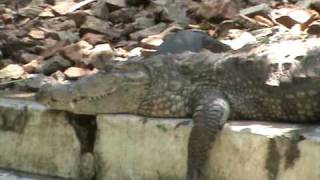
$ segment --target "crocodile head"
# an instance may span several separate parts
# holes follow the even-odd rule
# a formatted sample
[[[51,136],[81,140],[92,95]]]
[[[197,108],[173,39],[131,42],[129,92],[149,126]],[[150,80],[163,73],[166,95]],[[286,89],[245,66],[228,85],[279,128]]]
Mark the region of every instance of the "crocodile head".
[[[41,103],[48,105],[51,109],[64,110],[76,113],[83,114],[112,113],[135,113],[142,100],[140,99],[146,96],[150,82],[150,77],[148,71],[143,64],[133,62],[121,63],[115,64],[107,70],[88,77],[83,78],[75,82],[68,84],[41,87],[36,96],[36,100]]]
[[[120,113],[125,113],[140,114],[157,117],[165,116],[178,117],[186,116],[190,111],[188,104],[189,97],[192,90],[192,84],[186,74],[190,74],[193,70],[193,59],[198,59],[191,53],[187,53],[177,57],[174,55],[161,55],[153,56],[147,59],[139,60],[132,59],[128,61],[115,63],[109,66],[106,71],[98,73],[88,77],[83,78],[73,83],[61,85],[55,85],[47,87],[41,87],[36,96],[36,100],[41,103],[48,105],[50,109],[63,110],[79,114]],[[190,69],[179,64],[179,57],[183,64],[190,64]],[[189,61],[191,63],[184,63],[184,60]]]

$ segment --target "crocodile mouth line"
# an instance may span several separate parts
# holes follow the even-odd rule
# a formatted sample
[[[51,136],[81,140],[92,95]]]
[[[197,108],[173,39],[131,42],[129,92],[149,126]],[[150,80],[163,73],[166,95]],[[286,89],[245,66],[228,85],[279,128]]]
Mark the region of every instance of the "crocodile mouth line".
[[[50,101],[46,102],[46,105],[51,106],[49,105],[56,104],[70,104],[71,107],[74,107],[74,104],[77,103],[84,101],[96,101],[103,98],[108,96],[114,93],[117,89],[116,87],[115,87],[111,89],[107,91],[106,91],[102,94],[97,95],[93,96],[80,96],[68,101],[62,99],[56,100],[58,99],[50,99]]]

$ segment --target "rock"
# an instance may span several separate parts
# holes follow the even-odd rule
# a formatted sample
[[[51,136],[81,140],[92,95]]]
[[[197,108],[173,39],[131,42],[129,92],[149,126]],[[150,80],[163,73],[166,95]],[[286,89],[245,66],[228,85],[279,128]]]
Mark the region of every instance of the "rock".
[[[87,16],[85,21],[80,28],[81,31],[84,32],[84,33],[89,31],[98,32],[106,35],[111,37],[109,38],[115,39],[113,38],[118,38],[120,37],[120,33],[116,32],[115,30],[111,28],[109,23],[99,19],[93,16]]]
[[[94,71],[91,71],[87,69],[76,67],[71,67],[67,69],[64,72],[64,73],[67,77],[71,79],[75,79],[85,76],[95,73]]]
[[[160,46],[163,42],[163,37],[160,35],[152,35],[150,36],[149,36],[141,40],[141,44],[143,48],[151,49],[155,49]]]
[[[41,57],[38,55],[26,52],[22,52],[20,56],[18,61],[25,64],[37,59],[38,59]]]
[[[44,61],[43,62],[40,69],[41,73],[46,74],[44,75],[49,75],[59,70],[59,71],[63,71],[69,67],[71,66],[71,62],[60,55],[56,55]]]
[[[165,7],[162,11],[161,16],[161,20],[164,21],[168,21],[173,22],[179,24],[188,25],[190,22],[190,20],[187,14],[187,12],[189,9],[188,2],[181,1],[177,1],[177,0],[170,3],[165,4],[164,8]]]
[[[50,47],[54,47],[57,43],[58,45],[58,40],[53,38],[52,36],[51,38],[49,33],[48,39],[47,37],[44,41],[44,46],[48,48]]]
[[[40,72],[41,65],[40,64],[40,60],[33,60],[28,63],[24,65],[23,66],[24,70],[28,73]]]
[[[114,57],[114,53],[113,50],[109,44],[100,44],[96,46],[91,50],[90,51],[90,56],[88,60],[90,60],[85,64],[92,64],[95,68],[100,69],[104,69],[105,65],[109,63],[113,58]]]
[[[246,3],[243,1],[239,1],[227,0],[223,1],[217,0],[207,0],[200,3],[197,8],[189,10],[192,15],[192,16],[201,17],[207,19],[222,19],[220,18],[227,19],[231,19],[237,17],[240,10],[246,7]]]
[[[39,15],[39,17],[46,18],[50,18],[55,17],[55,16],[50,8],[45,8]]]
[[[273,20],[273,21],[286,27],[289,29],[295,28],[293,27],[295,26],[299,26],[301,32],[302,31],[306,28],[302,26],[306,26],[309,24],[315,19],[315,15],[311,12],[304,10],[298,9],[294,9],[284,8],[282,9],[277,9],[273,10],[270,14],[270,16]]]
[[[156,25],[143,30],[138,31],[134,33],[132,33],[130,34],[130,38],[134,40],[141,40],[141,39],[151,35],[158,34],[164,30],[165,28],[166,30],[166,24],[164,23],[160,23]]]
[[[7,66],[11,64],[14,64],[14,61],[11,59],[1,59],[0,62],[0,67],[1,69],[6,67]]]
[[[135,18],[134,24],[136,29],[145,29],[155,25],[155,19],[151,17],[147,17],[143,16],[144,17],[139,17]]]
[[[74,43],[78,42],[80,38],[78,34],[73,32],[67,31],[60,31],[51,33],[50,34],[53,38],[57,40],[66,42],[70,43]]]
[[[37,17],[43,10],[43,9],[38,6],[27,6],[27,7],[19,9],[19,15],[28,17],[33,18]]]
[[[2,14],[1,17],[4,23],[9,24],[7,23],[12,23],[14,18],[12,14]]]
[[[99,34],[88,32],[89,33],[85,33],[82,37],[82,40],[86,41],[92,45],[103,44],[103,43],[107,43],[111,40],[109,39],[105,36],[101,34]]]
[[[5,24],[1,18],[0,20],[0,29],[4,28],[5,26]]]
[[[137,41],[120,41],[115,45],[113,46],[116,47],[122,47],[127,50],[130,50],[138,46],[139,46],[139,42]]]
[[[93,12],[93,15],[103,20],[108,20],[109,18],[109,14],[110,14],[108,6],[106,2],[104,1],[106,0],[98,0],[93,7],[92,14]]]
[[[60,71],[57,71],[54,73],[50,75],[60,83],[62,83],[67,79],[65,74],[64,73]]]
[[[22,49],[26,50],[25,49],[33,47],[39,44],[40,44],[39,41],[28,38],[30,37],[26,37],[24,36],[23,38],[19,37],[17,37],[17,33],[19,32],[12,30],[7,30],[1,31],[0,29],[0,50],[2,51],[3,55],[9,57],[14,53]]]
[[[72,44],[65,47],[64,48],[62,52],[63,56],[74,62],[74,64],[78,65],[85,64],[83,63],[88,60],[85,59],[88,58],[90,53],[89,54],[89,50],[93,48],[94,47],[85,41],[79,41],[78,43]]]
[[[249,0],[247,1],[249,6],[251,6],[258,5],[263,3],[267,3],[271,4],[275,2],[274,1],[266,0]]]
[[[28,35],[32,38],[35,39],[44,39],[45,37],[45,33],[44,32],[40,30],[34,30],[36,29],[32,30],[31,30]]]
[[[291,124],[249,121],[234,121],[225,126],[223,130],[217,138],[210,153],[210,159],[207,170],[210,179],[245,180],[253,179],[268,180],[272,177],[278,179],[303,180],[316,179],[320,176],[320,172],[313,169],[320,165],[320,158],[319,153],[320,149],[319,126],[309,125],[295,125]],[[192,122],[187,119],[153,118],[147,118],[139,116],[125,115],[98,115],[97,120],[97,138],[95,142],[95,154],[97,166],[97,180],[107,179],[109,180],[146,179],[185,179],[188,139],[192,126]]]
[[[87,16],[91,14],[88,14],[88,12],[80,10],[77,11],[69,14],[68,15],[68,19],[72,19],[76,24],[77,27],[80,27],[85,21]]]
[[[112,5],[119,7],[126,7],[127,5],[126,0],[104,0],[104,2],[105,2]]]
[[[76,4],[72,6],[68,9],[68,13],[72,13],[82,8],[86,8],[86,6],[87,6],[93,2],[97,1],[95,0],[86,0],[78,2]]]
[[[0,79],[18,79],[22,77],[25,73],[24,68],[22,66],[15,64],[10,64],[4,68],[3,67],[0,71]]]
[[[62,16],[58,18],[52,18],[46,19],[46,20],[41,22],[43,27],[39,28],[49,33],[53,33],[55,31],[69,31],[74,32],[78,30],[77,27],[76,23],[74,20],[70,19],[65,16]]]
[[[242,48],[243,47],[247,45],[254,44],[258,43],[257,42],[257,40],[251,33],[243,31],[239,31],[235,33],[240,33],[234,39],[230,40],[222,40],[220,41],[230,46],[233,50],[237,50]],[[235,31],[237,31],[236,29]]]
[[[71,7],[76,4],[75,2],[71,1],[63,1],[59,2],[55,5],[51,7],[53,11],[59,15],[65,15],[69,12],[68,11],[70,8]]]
[[[128,56],[130,57],[141,56],[142,54],[142,52],[143,48],[141,47],[135,47],[137,48],[133,48],[130,52],[129,50]]]
[[[49,40],[51,41],[47,43],[52,43],[54,45],[51,45],[49,44],[41,54],[41,57],[42,55],[43,59],[45,59],[54,55],[57,53],[58,53],[63,50],[66,44],[66,42],[57,41],[53,40],[50,40],[49,38],[45,40]]]
[[[271,10],[271,9],[270,5],[263,3],[264,4],[260,4],[255,6],[250,7],[240,10],[240,14],[246,16],[250,16],[248,17],[253,16],[258,14],[261,15],[268,15]]]
[[[37,174],[39,174],[65,178],[70,179],[79,179],[80,149],[80,144],[78,140],[74,129],[68,122],[68,117],[66,113],[62,112],[56,112],[48,111],[48,109],[40,104],[29,101],[0,98],[0,137],[0,167]],[[18,94],[11,96],[20,96]]]
[[[135,15],[139,13],[139,9],[138,9],[134,7],[130,7],[128,8],[124,8],[111,12],[110,15],[109,20],[113,23],[115,24],[120,23],[129,23],[134,21],[134,19]]]

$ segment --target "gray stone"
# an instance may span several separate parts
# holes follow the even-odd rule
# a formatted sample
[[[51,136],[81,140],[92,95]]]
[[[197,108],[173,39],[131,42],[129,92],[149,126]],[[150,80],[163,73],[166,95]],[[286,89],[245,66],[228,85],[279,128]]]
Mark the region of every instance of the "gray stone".
[[[60,55],[56,55],[44,61],[41,67],[41,72],[47,75],[48,75],[55,72],[59,70],[62,71],[66,69],[71,66],[71,62]]]
[[[162,12],[162,16],[161,19],[165,21],[169,21],[184,25],[188,25],[189,22],[190,24],[190,20],[188,16],[187,15],[187,11],[190,7],[189,8],[190,4],[188,1],[173,0],[175,1],[167,2],[154,2],[154,3],[158,3],[158,6],[163,8]],[[160,5],[163,3],[164,3],[164,5]]]
[[[112,37],[113,38],[119,38],[120,36],[120,34],[113,29],[111,28],[110,23],[107,22],[97,18],[93,16],[87,16],[85,21],[80,28],[81,28],[81,30],[85,32],[88,31],[92,31],[101,33]]]
[[[126,24],[129,23],[133,22],[134,19],[137,13],[139,13],[139,9],[135,7],[130,7],[126,8],[122,8],[118,10],[111,12],[109,18],[110,21],[115,24],[122,23]],[[140,12],[144,12],[146,11],[141,11],[140,9]]]
[[[85,21],[83,25],[82,24],[81,29],[86,29],[95,31],[100,33],[104,33],[110,28],[110,24],[107,22],[97,18],[93,16],[87,16]]]
[[[146,37],[152,35],[158,34],[164,30],[165,30],[166,26],[166,24],[164,23],[159,23],[159,24],[152,26],[146,29],[141,30],[130,34],[130,38],[134,40],[141,40],[141,39]]]
[[[320,165],[320,127],[309,125],[298,125],[279,123],[271,123],[250,121],[235,121],[225,126],[224,129],[218,137],[210,153],[211,157],[207,169],[210,179],[229,180],[244,180],[255,179],[264,180],[277,179],[304,180],[319,179],[320,172],[316,170]],[[98,172],[97,179],[120,180],[136,179],[143,180],[157,179],[174,180],[184,180],[186,169],[187,143],[192,124],[189,119],[145,118],[140,116],[126,115],[98,115],[97,122],[98,127],[97,136],[95,147],[95,154],[97,161]],[[191,124],[176,126],[184,122]]]
[[[12,169],[38,174],[63,177],[66,178],[79,178],[80,150],[80,144],[73,128],[68,122],[66,113],[62,112],[52,112],[42,105],[28,101],[0,98],[0,105],[0,167]]]
[[[94,15],[99,18],[104,20],[108,20],[109,18],[109,10],[106,2],[104,1],[106,0],[98,0],[97,3],[95,3],[92,9],[92,11],[93,15]]]
[[[122,7],[126,7],[127,5],[126,0],[103,0],[107,3],[115,6]]]
[[[262,4],[261,4],[251,7],[240,10],[240,14],[246,16],[252,16],[258,14],[263,14],[265,15],[270,14],[268,13],[272,10],[270,6],[271,5],[269,5],[265,3],[264,3]]]
[[[75,33],[68,31],[57,31],[59,32],[54,32],[53,34],[56,39],[60,41],[65,41],[70,43],[74,43],[78,42],[80,38],[78,34],[79,33]]]
[[[155,25],[155,21],[154,18],[150,18],[145,16],[143,17],[138,17],[136,18],[134,24],[135,22],[135,27],[138,29],[143,29],[148,28],[154,25]]]

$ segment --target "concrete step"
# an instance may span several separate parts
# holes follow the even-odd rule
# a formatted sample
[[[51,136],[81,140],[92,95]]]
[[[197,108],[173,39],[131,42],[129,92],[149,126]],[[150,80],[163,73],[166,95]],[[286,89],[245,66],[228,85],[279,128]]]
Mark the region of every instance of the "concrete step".
[[[79,178],[80,151],[80,144],[73,128],[68,122],[68,119],[65,112],[50,111],[42,105],[29,101],[1,98],[0,101],[0,168],[5,168],[18,170],[38,174],[53,176],[58,176],[68,178]]]
[[[298,125],[279,123],[236,121],[227,125],[217,139],[212,149],[208,171],[211,180],[320,180],[320,145],[319,141],[320,133],[320,126],[306,125]],[[98,115],[97,121],[98,129],[95,150],[95,154],[98,159],[97,163],[98,173],[97,177],[101,180],[152,180],[156,179],[167,180],[183,180],[185,177],[187,150],[187,142],[192,125],[184,125],[176,126],[182,122],[192,122],[187,119],[166,119],[148,118],[130,115]]]
[[[292,124],[245,121],[231,121],[219,135],[211,151],[208,172],[211,180],[320,180],[320,126],[312,125],[296,125]],[[96,179],[101,180],[181,180],[185,179],[187,144],[192,124],[190,119],[150,118],[132,115],[97,115],[97,128],[94,148]],[[74,128],[70,124],[70,117],[64,112],[52,111],[41,105],[31,101],[0,98],[0,168],[12,169],[32,173],[74,179],[82,179],[82,167],[91,167],[82,165],[86,156],[81,153],[81,145]]]

